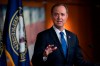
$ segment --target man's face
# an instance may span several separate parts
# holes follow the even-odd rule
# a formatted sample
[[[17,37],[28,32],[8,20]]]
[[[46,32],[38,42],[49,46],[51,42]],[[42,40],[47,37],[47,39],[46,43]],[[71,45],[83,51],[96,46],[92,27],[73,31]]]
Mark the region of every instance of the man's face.
[[[55,7],[52,14],[52,18],[54,25],[58,28],[62,28],[64,25],[67,19],[68,15],[66,11],[66,8],[63,6],[58,6],[56,7]]]

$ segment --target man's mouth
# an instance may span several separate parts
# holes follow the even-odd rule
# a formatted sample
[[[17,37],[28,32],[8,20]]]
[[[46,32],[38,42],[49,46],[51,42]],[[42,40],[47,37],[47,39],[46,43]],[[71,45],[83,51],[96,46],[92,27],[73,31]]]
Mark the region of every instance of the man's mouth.
[[[56,21],[59,22],[63,22],[61,21]]]

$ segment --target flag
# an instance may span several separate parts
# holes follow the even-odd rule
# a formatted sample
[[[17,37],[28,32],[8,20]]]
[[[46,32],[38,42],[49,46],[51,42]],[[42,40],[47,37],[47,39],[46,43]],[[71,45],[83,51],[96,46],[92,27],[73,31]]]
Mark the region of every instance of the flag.
[[[2,34],[3,32],[2,32],[2,26],[1,27],[2,23],[0,23],[1,25],[0,25],[0,66],[6,66],[6,56],[5,56],[5,47],[2,41]],[[1,10],[0,10],[0,16],[3,16],[3,14],[1,14]],[[0,19],[1,22],[3,21]],[[1,8],[0,8],[1,9]]]
[[[4,50],[4,46],[2,42],[2,40],[0,40],[0,66],[6,66],[6,58]]]
[[[7,9],[6,18],[4,26],[3,37],[3,41],[6,47],[6,54],[10,61],[11,61],[12,65],[13,66],[30,66],[30,64],[28,50],[26,43],[26,38],[25,29],[24,25],[25,27],[24,23],[23,16],[22,1],[20,0],[8,0],[8,5]]]

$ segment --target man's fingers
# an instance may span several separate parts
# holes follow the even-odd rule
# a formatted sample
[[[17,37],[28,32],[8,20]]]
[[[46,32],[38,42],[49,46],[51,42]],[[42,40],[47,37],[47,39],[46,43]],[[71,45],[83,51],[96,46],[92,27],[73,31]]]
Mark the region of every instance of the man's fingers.
[[[44,55],[47,56],[51,53],[57,49],[58,48],[53,45],[48,45],[45,50]]]
[[[53,45],[48,45],[50,46],[47,46],[46,50],[53,51],[57,49],[57,47]]]
[[[53,45],[48,45],[47,48],[51,48],[55,46]]]
[[[53,51],[57,49],[57,47],[55,47],[51,49],[53,50]]]
[[[50,45],[50,44],[46,47],[46,51],[53,51],[57,49],[58,48],[53,45]]]

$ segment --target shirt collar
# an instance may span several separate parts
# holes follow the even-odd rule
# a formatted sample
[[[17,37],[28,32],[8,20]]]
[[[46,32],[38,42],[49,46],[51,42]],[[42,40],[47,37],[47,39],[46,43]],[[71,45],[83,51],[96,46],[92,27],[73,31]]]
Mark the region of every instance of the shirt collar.
[[[61,31],[54,26],[53,27],[54,29],[57,34],[59,34]],[[66,34],[65,29],[61,32],[63,32],[66,37]]]

